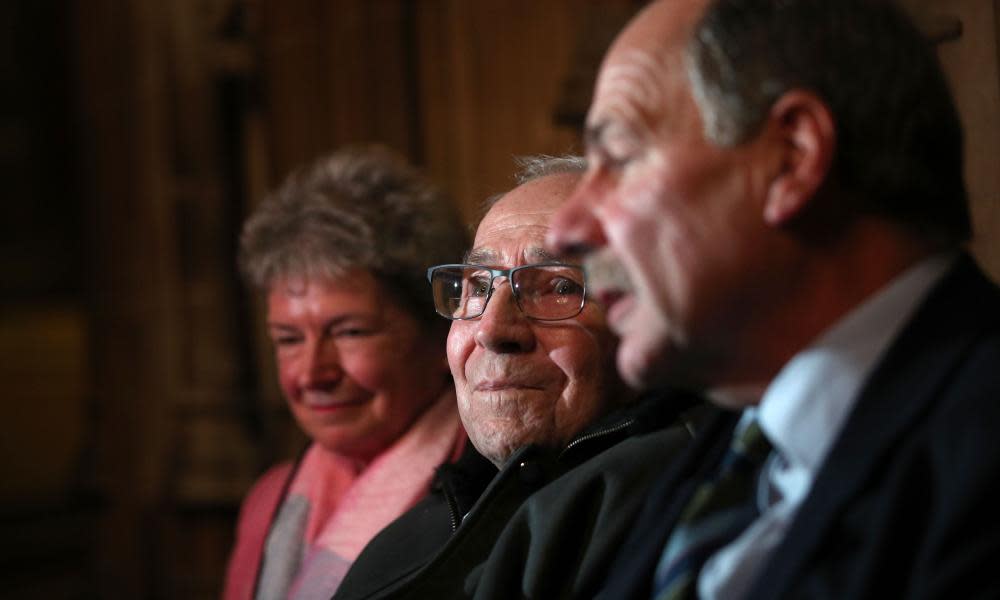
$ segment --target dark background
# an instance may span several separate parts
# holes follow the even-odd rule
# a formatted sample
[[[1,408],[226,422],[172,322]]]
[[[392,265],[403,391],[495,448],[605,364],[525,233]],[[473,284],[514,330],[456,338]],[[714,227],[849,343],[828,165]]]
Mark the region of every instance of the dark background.
[[[240,284],[234,267],[235,239],[243,216],[293,167],[347,142],[378,141],[398,149],[448,187],[471,222],[483,197],[512,187],[513,155],[579,151],[578,133],[597,64],[610,37],[641,2],[637,0],[3,0],[0,4],[0,165],[3,217],[0,221],[0,379],[5,386],[0,404],[0,598],[217,598],[239,499],[262,468],[293,453],[301,443],[274,385],[269,350],[257,321],[259,306]],[[954,84],[969,134],[969,176],[980,237],[973,247],[995,275],[1000,273],[1000,91],[997,66],[998,0],[911,1],[938,47]]]

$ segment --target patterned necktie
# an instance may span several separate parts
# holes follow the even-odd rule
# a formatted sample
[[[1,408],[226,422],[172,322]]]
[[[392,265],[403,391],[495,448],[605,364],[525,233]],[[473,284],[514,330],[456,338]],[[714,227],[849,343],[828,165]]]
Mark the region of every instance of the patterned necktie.
[[[758,515],[754,494],[756,478],[772,447],[755,419],[741,432],[735,436],[714,477],[698,486],[681,515],[666,545],[655,572],[652,598],[656,600],[673,600],[696,597],[698,575],[705,562],[718,550],[737,537]]]

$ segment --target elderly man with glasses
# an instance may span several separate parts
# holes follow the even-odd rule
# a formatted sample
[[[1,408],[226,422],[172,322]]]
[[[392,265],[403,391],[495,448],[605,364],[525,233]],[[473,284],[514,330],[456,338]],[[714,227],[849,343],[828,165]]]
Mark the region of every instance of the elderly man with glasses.
[[[474,447],[458,463],[440,468],[434,494],[382,531],[358,557],[335,598],[513,598],[586,597],[601,584],[606,568],[637,513],[645,489],[657,471],[691,439],[686,422],[698,408],[694,398],[677,392],[670,398],[638,398],[623,385],[614,369],[615,341],[606,324],[603,308],[587,299],[584,271],[577,265],[560,263],[542,249],[550,218],[570,194],[586,167],[582,158],[539,158],[525,160],[518,187],[491,201],[463,264],[440,265],[427,270],[437,312],[452,321],[446,352],[456,387],[460,415]]]

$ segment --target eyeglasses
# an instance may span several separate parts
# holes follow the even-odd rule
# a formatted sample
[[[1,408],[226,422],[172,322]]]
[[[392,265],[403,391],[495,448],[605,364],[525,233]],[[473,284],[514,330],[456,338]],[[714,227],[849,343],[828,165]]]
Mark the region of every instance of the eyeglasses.
[[[585,301],[585,279],[582,267],[557,263],[542,263],[515,267],[505,270],[467,264],[451,264],[432,267],[426,273],[432,287],[435,309],[441,316],[453,320],[465,320],[478,318],[483,314],[494,289],[494,283],[497,277],[507,277],[518,308],[529,318],[541,321],[554,321],[572,318],[581,312]]]

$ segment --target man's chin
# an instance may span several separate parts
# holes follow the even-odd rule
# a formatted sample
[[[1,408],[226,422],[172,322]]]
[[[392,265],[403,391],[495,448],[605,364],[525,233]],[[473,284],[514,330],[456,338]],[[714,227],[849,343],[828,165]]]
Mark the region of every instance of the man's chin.
[[[656,388],[661,384],[664,372],[657,360],[657,353],[642,340],[631,339],[625,336],[619,343],[616,359],[616,363],[619,374],[624,382],[630,387],[639,391]]]

